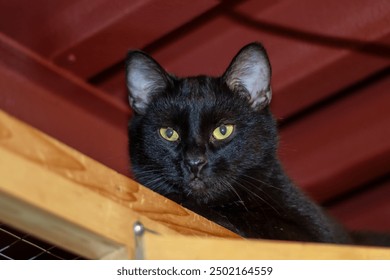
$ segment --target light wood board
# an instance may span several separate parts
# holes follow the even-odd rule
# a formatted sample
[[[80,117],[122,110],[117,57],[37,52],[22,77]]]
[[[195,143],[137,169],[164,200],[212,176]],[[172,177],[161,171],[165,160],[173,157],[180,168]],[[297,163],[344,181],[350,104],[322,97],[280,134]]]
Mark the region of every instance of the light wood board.
[[[184,208],[140,185],[134,181],[106,167],[48,136],[0,111],[0,196],[3,201],[18,201],[21,206],[19,211],[12,210],[3,203],[0,206],[0,220],[20,228],[26,213],[32,209],[38,209],[40,213],[49,213],[51,217],[56,217],[64,229],[71,224],[84,230],[126,246],[129,250],[129,257],[133,258],[134,241],[132,228],[135,221],[141,221],[146,227],[162,234],[175,234],[228,237],[239,237],[233,233]],[[76,245],[81,241],[69,229],[66,236],[59,236],[57,230],[49,223],[29,223],[28,228],[24,225],[23,230],[33,233],[60,246],[65,244],[76,253],[89,257],[97,256],[84,251],[82,246]],[[56,236],[61,240],[55,242]]]

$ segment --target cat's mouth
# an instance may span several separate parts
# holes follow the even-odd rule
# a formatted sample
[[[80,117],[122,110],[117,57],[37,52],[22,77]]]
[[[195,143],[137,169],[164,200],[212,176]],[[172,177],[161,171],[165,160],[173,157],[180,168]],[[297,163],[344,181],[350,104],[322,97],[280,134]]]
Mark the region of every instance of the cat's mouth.
[[[204,205],[206,204],[209,206],[216,204],[219,205],[222,203],[219,198],[224,198],[223,190],[219,189],[213,180],[206,178],[203,179],[196,177],[190,180],[187,185],[185,189],[185,195],[187,199],[197,203],[200,205]]]
[[[206,199],[209,195],[208,194],[207,187],[204,181],[196,177],[196,178],[193,179],[189,181],[187,191],[188,189],[188,191],[187,195],[193,199],[194,199],[199,202],[205,202],[208,200]]]
[[[205,183],[200,179],[196,177],[189,182],[189,186],[192,191],[196,193],[204,192],[206,188],[205,185]]]

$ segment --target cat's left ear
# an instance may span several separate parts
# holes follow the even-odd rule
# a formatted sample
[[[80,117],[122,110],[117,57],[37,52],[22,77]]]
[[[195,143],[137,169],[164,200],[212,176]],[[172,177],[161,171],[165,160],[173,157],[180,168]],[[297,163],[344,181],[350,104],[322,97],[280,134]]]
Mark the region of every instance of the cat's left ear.
[[[156,95],[165,91],[168,87],[170,83],[170,76],[152,57],[141,51],[132,51],[128,53],[126,64],[126,80],[129,93],[128,97],[130,106],[131,106],[137,114],[144,114],[152,99]]]
[[[263,46],[258,43],[252,43],[242,48],[234,58],[222,77],[224,81],[232,91],[245,95],[248,99],[253,109],[260,110],[267,106],[270,102],[272,97],[272,91],[270,86],[271,72],[271,68],[267,54]]]

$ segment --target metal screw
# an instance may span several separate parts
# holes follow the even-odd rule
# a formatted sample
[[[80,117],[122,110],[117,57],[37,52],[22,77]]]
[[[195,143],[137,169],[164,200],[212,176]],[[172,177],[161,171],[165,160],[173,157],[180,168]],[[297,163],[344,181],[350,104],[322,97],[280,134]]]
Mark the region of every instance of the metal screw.
[[[133,230],[135,235],[138,236],[142,236],[145,231],[145,229],[142,223],[138,221],[136,221],[133,226]]]

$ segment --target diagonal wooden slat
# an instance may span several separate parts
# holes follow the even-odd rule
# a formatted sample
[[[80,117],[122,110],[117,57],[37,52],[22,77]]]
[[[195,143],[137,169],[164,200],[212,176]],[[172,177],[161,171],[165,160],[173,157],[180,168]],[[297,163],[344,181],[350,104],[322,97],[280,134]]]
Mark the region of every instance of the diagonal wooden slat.
[[[8,112],[90,156],[111,167],[125,174],[129,174],[127,144],[127,123],[130,112],[123,104],[114,103],[101,91],[89,85],[80,79],[49,62],[0,33],[0,108]]]
[[[365,191],[358,192],[352,197],[341,199],[329,206],[330,213],[335,216],[347,227],[352,230],[366,230],[382,232],[390,232],[390,205],[389,201],[390,195],[390,181],[388,177],[387,179],[376,182],[367,186]]]
[[[52,60],[57,64],[71,71],[84,78],[90,78],[108,67],[122,60],[124,55],[129,49],[142,48],[147,45],[197,16],[216,6],[220,2],[216,0],[184,1],[169,2],[162,0],[155,0],[151,1],[139,1],[135,4],[126,0],[123,8],[119,4],[117,12],[108,25],[93,33],[82,37],[74,44],[56,53]]]
[[[310,113],[282,127],[280,155],[287,168],[287,172],[308,192],[319,201],[324,201],[332,198],[361,186],[389,173],[390,169],[390,119],[390,112],[388,108],[390,101],[389,89],[390,80],[384,75],[381,79],[339,99]]]
[[[100,72],[104,69],[121,60],[129,48],[141,48],[153,41],[219,4],[217,0],[186,1],[142,0],[131,1],[123,0],[97,0],[93,1],[63,0],[56,1],[44,0],[36,0],[33,5],[28,1],[22,0],[10,1],[0,1],[0,9],[2,13],[0,20],[0,30],[31,49],[82,77],[86,78]]]
[[[124,256],[120,245],[126,245],[129,258],[134,258],[134,239],[133,226],[136,221],[140,221],[147,228],[161,234],[182,234],[204,236],[237,237],[237,235],[184,208],[93,160],[66,146],[52,138],[0,111],[0,220],[34,234],[41,238],[86,257],[106,257],[119,252],[119,258]],[[79,245],[83,242],[91,242],[92,244]],[[95,248],[94,244],[101,244]]]
[[[225,69],[236,52],[244,45],[253,41],[261,41],[268,50],[273,68],[273,110],[277,117],[285,119],[336,94],[343,89],[369,76],[390,66],[390,30],[388,22],[390,15],[390,3],[385,0],[380,0],[374,5],[367,0],[345,1],[330,0],[319,5],[311,0],[287,1],[251,1],[221,6],[220,11],[206,21],[200,23],[197,27],[168,38],[156,41],[148,51],[168,70],[179,75],[194,75],[203,74],[220,75]],[[125,95],[124,80],[121,70],[115,74],[111,73],[106,80],[97,81],[97,85],[110,92]],[[346,21],[345,12],[349,15]]]
[[[209,260],[390,260],[390,249],[386,248],[356,246],[352,246],[308,243],[258,240],[233,240],[210,238],[200,238],[184,236],[173,237],[169,236],[163,237],[150,234],[145,234],[145,255],[147,259],[157,260],[159,259],[182,260],[189,259],[200,260],[204,259]]]

